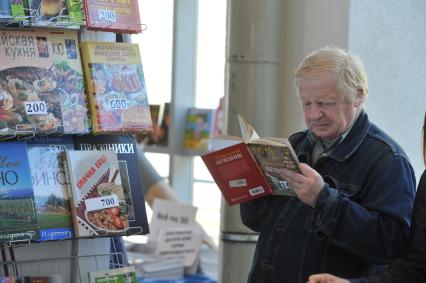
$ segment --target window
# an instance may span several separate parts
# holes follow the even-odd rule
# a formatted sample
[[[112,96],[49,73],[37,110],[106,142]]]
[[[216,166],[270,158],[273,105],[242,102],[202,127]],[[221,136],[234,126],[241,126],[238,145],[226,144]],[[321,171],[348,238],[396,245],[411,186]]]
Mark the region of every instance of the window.
[[[139,0],[139,4],[142,23],[146,25],[146,30],[140,34],[131,36],[131,41],[139,44],[142,58],[149,102],[151,104],[161,104],[171,101],[172,84],[173,26],[174,7],[173,0],[152,1],[146,0]],[[187,94],[195,97],[195,106],[201,108],[216,108],[219,103],[219,99],[224,96],[225,55],[226,27],[226,0],[209,1],[205,0],[197,0],[198,13],[196,21],[197,25],[196,46],[196,60],[194,84],[195,88],[195,94]],[[218,243],[219,233],[221,196],[220,192],[203,163],[200,157],[187,157],[192,159],[194,166],[192,185],[193,195],[193,205],[198,207],[197,219],[216,243]],[[170,150],[166,153],[155,153],[147,152],[146,156],[157,170],[160,175],[167,178],[173,168],[169,168],[170,158],[174,153]],[[148,214],[152,213],[148,208]]]

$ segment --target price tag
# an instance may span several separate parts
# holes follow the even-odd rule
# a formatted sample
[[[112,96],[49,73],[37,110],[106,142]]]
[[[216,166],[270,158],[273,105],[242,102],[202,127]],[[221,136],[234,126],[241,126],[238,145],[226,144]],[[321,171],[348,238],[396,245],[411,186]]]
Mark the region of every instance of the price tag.
[[[66,149],[64,145],[60,145],[53,144],[49,145],[49,148],[50,152],[54,153],[58,153],[65,152]]]
[[[116,23],[114,22],[118,21],[117,20],[115,11],[111,10],[98,10],[98,16],[99,20],[107,21]]]
[[[108,101],[108,105],[110,109],[111,110],[115,110],[128,109],[127,99],[112,99]]]
[[[47,107],[45,101],[26,101],[24,102],[25,110],[27,115],[34,115],[47,114]]]
[[[87,211],[91,211],[96,210],[119,206],[119,202],[118,198],[116,194],[111,194],[111,195],[94,198],[88,199],[85,200],[86,208]]]

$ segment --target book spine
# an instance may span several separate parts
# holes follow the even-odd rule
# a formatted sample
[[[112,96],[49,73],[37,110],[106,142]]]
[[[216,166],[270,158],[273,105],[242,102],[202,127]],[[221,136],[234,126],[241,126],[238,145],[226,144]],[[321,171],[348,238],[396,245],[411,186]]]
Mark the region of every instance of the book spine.
[[[83,9],[81,0],[67,0],[67,4],[69,15],[70,20],[69,18],[71,24],[82,25],[83,23]]]
[[[99,132],[99,125],[97,117],[97,111],[96,101],[92,77],[90,66],[91,59],[90,52],[90,44],[92,44],[88,42],[84,42],[80,44],[81,58],[82,59],[83,75],[85,83],[89,109],[90,109],[89,114],[93,129],[93,133]]]
[[[62,163],[65,175],[66,186],[69,199],[71,212],[74,226],[75,234],[77,238],[80,234],[80,232],[76,218],[77,214],[76,211],[72,185],[71,171],[69,167],[67,154],[66,151],[62,152],[60,156],[60,160]]]

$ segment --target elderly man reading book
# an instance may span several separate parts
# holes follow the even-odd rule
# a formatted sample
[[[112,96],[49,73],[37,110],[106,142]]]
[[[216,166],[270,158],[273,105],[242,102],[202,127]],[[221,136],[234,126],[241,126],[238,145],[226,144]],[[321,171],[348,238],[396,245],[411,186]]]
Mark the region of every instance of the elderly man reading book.
[[[295,72],[295,82],[307,129],[290,136],[289,140],[298,156],[301,173],[285,170],[281,173],[298,197],[270,196],[254,200],[240,205],[242,222],[251,229],[260,233],[248,282],[267,282],[306,283],[310,274],[326,272],[349,278],[365,275],[381,269],[383,265],[400,256],[406,248],[415,189],[415,176],[411,165],[403,150],[395,141],[369,120],[367,113],[363,109],[368,91],[367,77],[361,61],[355,56],[337,47],[327,47],[315,51],[305,57]]]

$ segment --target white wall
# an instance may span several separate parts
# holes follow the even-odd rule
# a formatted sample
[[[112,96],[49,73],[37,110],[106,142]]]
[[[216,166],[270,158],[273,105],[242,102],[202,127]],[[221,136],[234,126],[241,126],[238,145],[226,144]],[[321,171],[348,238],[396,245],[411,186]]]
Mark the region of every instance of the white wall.
[[[397,0],[380,1],[360,0],[352,1],[330,0],[306,0],[300,1],[286,0],[282,2],[280,54],[280,80],[277,108],[277,131],[279,136],[285,137],[299,129],[304,128],[302,113],[299,106],[293,81],[293,72],[304,56],[314,49],[332,44],[345,48],[359,55],[365,64],[369,80],[369,96],[365,109],[373,121],[401,144],[413,163],[418,179],[424,167],[421,156],[421,128],[426,105],[426,58],[423,54],[426,49],[426,1],[420,0],[401,1]]]
[[[360,56],[366,67],[369,78],[369,97],[365,108],[373,121],[399,142],[405,150],[412,162],[418,179],[424,167],[421,156],[421,131],[426,105],[426,51],[426,0],[411,0],[401,1],[397,0],[379,1],[357,0],[352,2],[350,10],[349,48]]]
[[[350,1],[332,0],[296,0],[286,0],[281,2],[281,26],[280,59],[279,90],[277,107],[277,123],[278,127],[277,132],[279,137],[286,137],[290,134],[305,127],[302,114],[293,81],[293,75],[294,71],[304,56],[313,50],[331,44],[346,48],[348,44],[348,23],[349,5]]]

